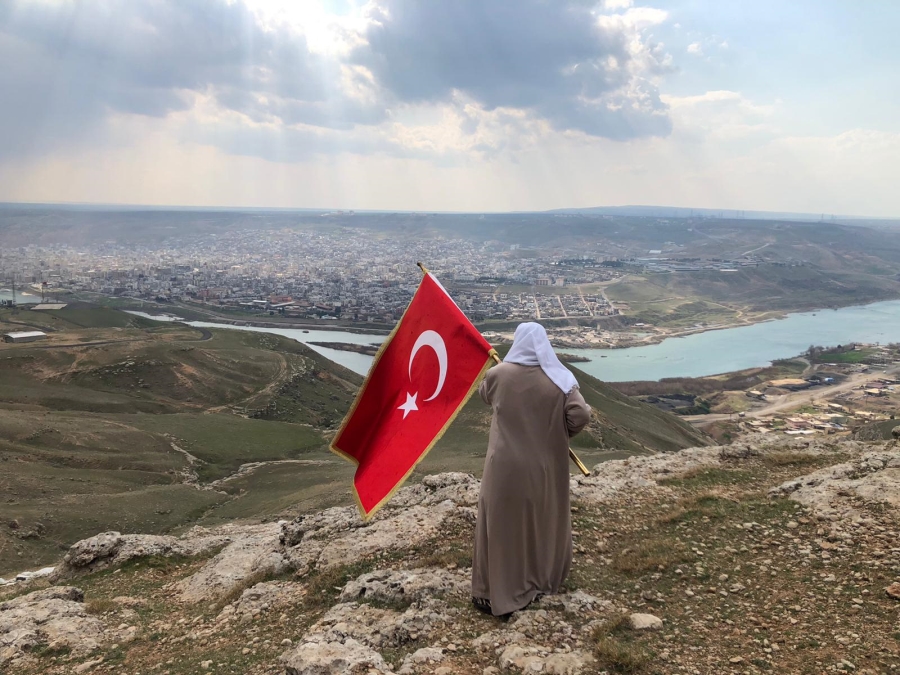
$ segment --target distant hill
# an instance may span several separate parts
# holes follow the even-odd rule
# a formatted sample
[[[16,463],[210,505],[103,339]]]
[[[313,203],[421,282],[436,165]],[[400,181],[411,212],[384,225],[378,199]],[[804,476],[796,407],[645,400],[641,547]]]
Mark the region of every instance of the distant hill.
[[[803,221],[808,222],[821,221],[829,221],[848,222],[856,220],[892,220],[890,219],[866,219],[855,216],[820,213],[783,212],[751,210],[700,208],[657,205],[625,205],[621,206],[579,207],[552,209],[546,213],[651,217],[670,218],[706,218],[729,219]]]

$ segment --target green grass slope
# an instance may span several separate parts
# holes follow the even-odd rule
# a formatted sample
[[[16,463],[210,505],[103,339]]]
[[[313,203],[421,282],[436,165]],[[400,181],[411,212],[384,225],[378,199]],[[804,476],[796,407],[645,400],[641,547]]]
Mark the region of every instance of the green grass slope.
[[[594,410],[595,416],[587,432],[573,438],[573,447],[590,447],[595,441],[601,448],[636,453],[650,451],[669,451],[709,444],[711,440],[704,434],[677,417],[638,400],[621,394],[612,387],[574,367],[569,366],[579,382],[581,393]]]
[[[0,524],[0,576],[54,562],[71,542],[104,530],[162,533],[196,523],[269,514],[302,502],[304,492],[319,500],[347,500],[352,468],[328,452],[327,429],[339,423],[362,379],[287,337],[217,329],[206,333],[185,326],[132,322],[130,315],[109,309],[84,308],[84,313],[64,318],[41,312],[5,312],[0,320],[44,322],[65,334],[63,344],[0,345],[0,490],[3,518]],[[202,484],[232,475],[244,463],[279,462],[210,490],[199,489],[187,480],[194,474]],[[84,339],[101,343],[75,346]],[[75,318],[91,327],[75,327]]]
[[[173,532],[193,524],[214,524],[247,517],[283,516],[351,502],[353,466],[328,451],[328,441],[349,408],[362,378],[294,341],[265,333],[215,329],[205,333],[183,325],[135,325],[109,309],[78,319],[93,326],[79,328],[66,318],[65,344],[0,345],[0,510],[0,576],[54,562],[71,542],[107,530],[156,533]],[[585,397],[596,411],[589,429],[572,443],[589,466],[603,459],[651,451],[666,451],[706,443],[706,438],[674,417],[616,392],[607,385],[573,368]],[[416,476],[447,470],[481,473],[490,425],[490,410],[476,394],[416,472]],[[249,472],[236,473],[243,463],[267,463]],[[199,488],[195,483],[216,482],[213,490]],[[82,337],[101,344],[77,344]]]

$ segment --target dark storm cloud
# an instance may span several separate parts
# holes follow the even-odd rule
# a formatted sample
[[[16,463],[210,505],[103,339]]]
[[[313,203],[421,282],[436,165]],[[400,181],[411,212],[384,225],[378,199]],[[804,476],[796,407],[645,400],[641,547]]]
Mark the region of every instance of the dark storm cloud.
[[[96,2],[34,3],[17,0],[3,3],[0,20],[0,86],[9,105],[1,106],[0,119],[4,131],[0,139],[0,154],[38,152],[65,139],[81,139],[97,128],[111,111],[161,117],[192,105],[191,92],[208,94],[229,108],[269,121],[301,122],[344,129],[359,121],[370,123],[380,120],[384,113],[345,100],[339,88],[341,64],[309,52],[304,37],[283,29],[266,31],[242,4],[211,0],[101,0]]]
[[[372,5],[369,26],[355,39],[359,46],[344,60],[310,51],[304,36],[286,28],[265,29],[243,3],[224,0],[102,0],[67,2],[0,0],[0,89],[5,103],[0,107],[0,155],[37,156],[69,143],[109,143],[108,118],[116,112],[161,118],[194,106],[198,93],[265,126],[245,128],[234,142],[225,139],[241,125],[231,120],[197,138],[233,152],[271,157],[279,154],[274,129],[284,128],[294,157],[307,147],[314,152],[407,152],[383,136],[370,143],[362,142],[358,127],[378,125],[408,103],[453,104],[461,114],[463,133],[474,134],[480,123],[478,115],[463,111],[459,102],[473,102],[485,110],[513,107],[560,130],[576,130],[595,136],[621,139],[669,133],[670,121],[649,76],[659,64],[653,57],[634,69],[634,34],[627,26],[597,22],[592,3],[575,0],[380,0]],[[367,94],[362,98],[349,96],[344,89],[348,77],[361,77],[354,88]],[[334,131],[324,136],[289,127],[307,125]],[[373,81],[356,71],[362,66],[370,71]],[[509,147],[502,138],[490,147]],[[334,139],[347,132],[346,144]]]
[[[450,100],[456,91],[470,97],[487,109],[510,107],[530,110],[559,129],[576,129],[592,135],[619,139],[669,133],[670,123],[655,86],[634,74],[629,42],[634,36],[620,24],[602,25],[594,14],[592,2],[555,0],[455,0],[451,2],[422,2],[418,0],[380,0],[370,15],[374,23],[366,33],[368,44],[354,56],[372,70],[379,82],[402,101],[437,102]],[[651,52],[650,75],[663,68]]]

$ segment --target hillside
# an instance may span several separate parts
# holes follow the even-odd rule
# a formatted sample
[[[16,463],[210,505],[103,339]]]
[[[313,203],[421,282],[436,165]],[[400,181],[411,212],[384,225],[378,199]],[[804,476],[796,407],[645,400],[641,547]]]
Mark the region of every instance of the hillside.
[[[49,563],[71,543],[102,529],[157,533],[176,532],[192,524],[215,525],[243,518],[288,517],[329,506],[350,504],[353,467],[328,451],[328,441],[349,407],[362,378],[292,340],[270,334],[219,329],[208,330],[146,320],[113,309],[82,304],[57,312],[0,310],[0,332],[33,326],[50,332],[47,342],[0,346],[0,490],[5,495],[4,518],[12,526],[0,528],[0,576]],[[704,437],[680,420],[617,393],[600,382],[574,369],[596,418],[574,444],[586,462],[705,443]],[[413,481],[439,471],[463,471],[481,475],[491,411],[475,396],[413,476]]]
[[[304,501],[303,489],[319,496],[316,507],[345,499],[346,473],[327,450],[327,428],[342,417],[361,379],[294,341],[266,334],[194,329],[181,325],[161,324],[105,308],[77,307],[57,313],[0,310],[0,333],[25,324],[51,331],[48,342],[0,346],[0,491],[4,496],[4,519],[10,526],[0,528],[0,575],[49,562],[66,546],[98,529],[114,527],[128,531],[166,532],[196,521],[264,515]],[[286,461],[272,477],[271,466],[235,475],[243,464]],[[278,410],[279,420],[264,419]],[[299,396],[304,405],[290,403]],[[338,497],[329,493],[339,486]]]
[[[177,538],[103,533],[72,546],[53,577],[0,590],[0,667],[18,675],[85,673],[244,673],[250,675],[367,673],[371,675],[474,675],[486,673],[638,673],[647,674],[829,673],[892,674],[900,669],[900,451],[895,443],[788,439],[753,437],[739,444],[605,462],[572,483],[575,555],[566,593],[542,599],[505,621],[480,614],[469,606],[469,573],[478,481],[461,473],[435,475],[402,490],[367,526],[360,523],[353,507],[342,507],[276,523],[196,528]]]

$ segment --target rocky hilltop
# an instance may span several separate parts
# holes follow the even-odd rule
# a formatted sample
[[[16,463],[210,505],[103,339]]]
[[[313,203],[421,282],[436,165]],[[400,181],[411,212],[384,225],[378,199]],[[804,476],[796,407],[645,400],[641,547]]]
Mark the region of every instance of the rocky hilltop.
[[[434,475],[400,491],[370,524],[362,524],[354,508],[334,508],[287,521],[194,528],[177,537],[106,532],[74,544],[50,577],[0,589],[0,671],[12,673],[206,673],[369,674],[546,673],[560,675],[612,672],[683,673],[900,673],[900,448],[893,442],[795,440],[755,437],[735,445],[700,448],[602,463],[586,478],[572,477],[575,559],[566,594],[542,599],[505,621],[476,613],[469,605],[469,567],[479,481],[457,472]]]

